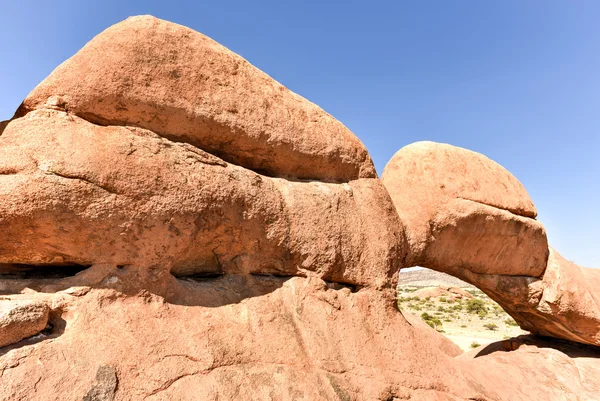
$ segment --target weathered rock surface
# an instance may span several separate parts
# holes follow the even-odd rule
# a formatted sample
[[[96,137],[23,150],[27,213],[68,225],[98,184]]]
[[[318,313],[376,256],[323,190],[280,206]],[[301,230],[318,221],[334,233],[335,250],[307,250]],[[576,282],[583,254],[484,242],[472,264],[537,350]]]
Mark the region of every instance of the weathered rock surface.
[[[359,178],[376,178],[375,168],[364,145],[342,124],[317,106],[289,90],[239,56],[204,35],[185,27],[149,16],[139,16],[130,18],[107,29],[92,40],[74,56],[61,65],[26,98],[15,116],[22,116],[32,110],[40,108],[57,108],[102,125],[130,125],[148,129],[169,139],[190,143],[225,160],[271,176],[313,179],[343,182]]]
[[[597,399],[600,392],[600,350],[596,347],[587,346],[554,340],[544,339],[533,336],[519,336],[519,337],[483,346],[468,353],[459,356],[458,360],[467,362],[471,368],[486,372],[485,376],[492,379],[495,375],[490,372],[501,372],[502,380],[506,387],[497,386],[496,390],[511,395],[516,399],[525,398],[527,393],[516,390],[531,386],[535,387],[539,393],[530,395],[532,400],[582,400],[589,401]],[[492,399],[493,393],[489,392],[484,399]]]
[[[407,264],[426,266],[442,271],[457,266],[479,273],[509,275],[525,275],[539,277],[544,271],[548,253],[546,234],[543,226],[532,218],[536,216],[536,210],[523,186],[505,169],[481,154],[444,144],[429,142],[419,142],[403,148],[395,154],[384,169],[382,180],[392,198],[407,236],[410,248]]]
[[[47,296],[64,298],[66,331],[54,339],[12,349],[0,357],[0,400],[81,400],[86,394],[103,389],[117,400],[212,400],[217,399],[292,400],[470,400],[513,401],[539,399],[594,400],[598,386],[598,364],[593,361],[573,360],[557,352],[538,356],[520,351],[496,353],[473,359],[455,359],[459,351],[435,330],[409,324],[389,300],[387,293],[367,288],[353,294],[348,288],[332,289],[319,279],[261,277],[228,275],[221,278],[201,282],[181,281],[165,275],[165,298],[142,291],[138,296],[125,296],[113,289],[94,289],[73,296],[60,292]],[[120,282],[132,283],[137,272],[128,268],[121,270],[105,268],[101,275],[120,275]],[[116,375],[98,379],[99,371],[107,367]],[[529,368],[521,368],[518,363],[526,363]],[[115,380],[119,384],[111,394]]]
[[[291,181],[267,177],[224,161],[188,144],[175,143],[140,128],[95,125],[65,112],[53,110],[37,110],[10,122],[0,140],[0,263],[92,265],[102,263],[166,268],[179,275],[193,274],[256,273],[283,275],[315,274],[324,279],[360,285],[388,286],[400,266],[405,242],[391,200],[378,179],[361,179],[342,184]]]
[[[397,209],[409,243],[408,263],[424,266],[453,275],[478,287],[501,305],[526,330],[542,335],[600,346],[600,274],[595,270],[581,268],[565,260],[554,251],[550,252],[543,226],[535,220],[535,209],[524,188],[510,173],[494,162],[477,153],[448,145],[429,142],[420,142],[401,149],[386,166],[382,179]]]
[[[49,312],[49,307],[44,303],[28,301],[24,302],[18,302],[0,299],[0,347],[2,347],[15,343],[39,333],[45,328],[48,322]]]
[[[454,270],[454,274],[462,274],[464,279],[475,284],[500,304],[519,323],[522,328],[536,334],[570,340],[586,344],[600,345],[600,295],[597,290],[600,286],[600,271],[596,269],[582,268],[566,260],[551,248],[548,265],[541,279],[524,276],[506,276],[480,275]]]
[[[15,305],[43,305],[44,311],[22,310],[0,328],[0,400],[122,401],[137,400],[379,400],[444,401],[597,400],[600,362],[592,351],[576,355],[564,350],[531,352],[516,346],[460,358],[458,347],[416,318],[404,315],[396,308],[393,278],[398,269],[422,261],[447,270],[461,262],[457,276],[479,284],[490,278],[489,289],[528,302],[540,293],[536,318],[551,320],[559,307],[567,333],[582,325],[567,312],[576,302],[538,284],[571,268],[561,262],[546,269],[547,250],[544,229],[534,220],[535,210],[522,186],[507,171],[463,150],[458,164],[451,147],[410,151],[426,164],[398,161],[387,182],[395,203],[375,174],[365,147],[346,128],[316,106],[294,94],[234,54],[195,31],[149,17],[135,17],[108,29],[63,65],[29,95],[0,137],[0,308],[19,310]],[[527,280],[506,291],[499,286],[502,279]],[[415,190],[413,197],[389,185],[390,181]],[[48,333],[25,340],[51,319]],[[590,284],[597,276],[579,269]],[[402,162],[414,170],[405,176]],[[447,249],[463,242],[465,249]]]

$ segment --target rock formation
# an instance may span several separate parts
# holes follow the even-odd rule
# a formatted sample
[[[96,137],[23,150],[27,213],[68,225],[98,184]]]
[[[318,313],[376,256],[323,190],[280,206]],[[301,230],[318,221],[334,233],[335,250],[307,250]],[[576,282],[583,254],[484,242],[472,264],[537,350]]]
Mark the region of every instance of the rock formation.
[[[283,275],[305,275],[311,271],[324,279],[359,285],[388,286],[402,259],[404,243],[391,200],[379,180],[364,178],[345,183],[302,182],[268,177],[232,164],[187,143],[173,142],[141,128],[96,125],[64,111],[39,109],[11,122],[4,131],[0,148],[0,263],[45,265],[68,264],[91,265],[105,263],[167,269],[178,275],[216,275],[226,273],[253,273]],[[347,230],[348,226],[361,227],[356,230]]]
[[[470,293],[460,288],[456,287],[450,287],[446,286],[444,287],[425,287],[413,292],[411,295],[413,297],[417,297],[422,299],[431,298],[446,297],[453,300],[462,299],[469,299],[474,297]]]
[[[375,178],[376,174],[370,156],[362,143],[347,128],[317,106],[289,90],[243,59],[209,38],[186,27],[149,17],[133,17],[104,31],[58,68],[29,94],[17,112],[17,118],[39,108],[56,108],[101,125],[135,126],[148,129],[168,139],[192,144],[229,162],[272,176],[344,182],[359,178]]]
[[[405,147],[396,153],[385,168],[382,179],[392,198],[398,212],[409,245],[407,263],[411,265],[420,265],[451,274],[480,288],[503,307],[524,329],[541,335],[555,337],[600,346],[600,271],[581,268],[565,260],[548,246],[544,227],[537,220],[535,207],[521,183],[504,168],[481,154],[449,145],[429,142],[419,142]]]
[[[547,240],[526,192],[508,172],[479,158],[489,172],[463,171],[472,181],[455,180],[452,150],[448,151],[445,188],[435,179],[411,182],[414,199],[389,186],[393,199],[376,175],[366,149],[348,129],[315,105],[294,94],[238,56],[195,31],[147,16],[130,18],[100,34],[32,91],[0,135],[0,400],[329,400],[482,400],[507,401],[539,399],[594,400],[600,389],[600,366],[596,349],[574,348],[547,348],[536,339],[518,340],[460,357],[460,349],[420,320],[402,314],[395,305],[394,277],[400,268],[424,261],[449,271],[451,263],[460,263],[478,277],[501,277],[524,272],[537,280],[549,275]],[[468,242],[470,250],[448,250],[455,240]]]

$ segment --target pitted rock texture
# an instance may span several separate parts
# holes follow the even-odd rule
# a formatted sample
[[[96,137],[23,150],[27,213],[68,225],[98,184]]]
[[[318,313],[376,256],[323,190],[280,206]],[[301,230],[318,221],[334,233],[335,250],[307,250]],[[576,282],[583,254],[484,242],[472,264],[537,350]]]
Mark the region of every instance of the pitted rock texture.
[[[73,263],[88,265],[103,263],[167,268],[177,275],[239,273],[259,273],[281,275],[316,275],[327,280],[381,287],[391,284],[404,256],[404,241],[394,208],[384,187],[378,179],[361,179],[341,184],[291,181],[263,176],[252,171],[226,162],[191,145],[172,142],[141,128],[95,125],[61,110],[34,110],[9,124],[0,140],[0,263],[50,264]]]
[[[101,125],[130,125],[148,129],[172,140],[190,143],[225,160],[271,176],[342,182],[360,178],[376,178],[372,161],[364,145],[342,124],[317,106],[289,90],[239,56],[204,35],[185,27],[149,16],[139,16],[130,18],[109,28],[97,36],[75,55],[60,66],[29,94],[17,112],[17,118],[37,108],[54,108],[67,111]]]
[[[50,308],[45,303],[30,301],[13,301],[0,299],[0,347],[10,345],[37,334],[46,328],[48,321]]]

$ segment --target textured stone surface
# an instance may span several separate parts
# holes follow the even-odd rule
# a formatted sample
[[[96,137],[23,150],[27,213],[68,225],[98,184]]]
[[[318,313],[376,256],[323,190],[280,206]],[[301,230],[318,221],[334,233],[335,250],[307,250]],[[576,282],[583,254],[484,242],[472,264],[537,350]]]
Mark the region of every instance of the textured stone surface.
[[[37,334],[43,330],[47,325],[49,314],[49,307],[44,303],[29,301],[20,302],[0,300],[0,347],[10,345]]]
[[[457,347],[421,321],[408,322],[389,300],[389,293],[366,288],[353,294],[348,288],[334,289],[317,279],[227,275],[221,278],[199,282],[181,281],[165,275],[163,288],[167,298],[142,291],[136,296],[124,296],[116,289],[92,289],[68,295],[64,292],[46,293],[49,298],[61,297],[66,325],[64,333],[52,340],[14,349],[0,356],[1,381],[0,400],[80,400],[100,383],[115,383],[97,379],[99,368],[111,365],[119,378],[113,400],[203,400],[226,399],[277,400],[459,400],[529,401],[535,399],[593,401],[597,395],[600,361],[587,351],[573,356],[570,352],[551,349],[519,348],[513,351],[498,350],[475,358],[459,357]],[[95,267],[98,277],[119,277],[118,283],[136,283],[136,270],[102,269]],[[84,275],[69,280],[86,281]]]
[[[409,243],[407,263],[421,265],[453,275],[478,287],[500,304],[524,329],[540,335],[560,338],[600,346],[600,273],[596,270],[581,268],[565,260],[548,247],[544,227],[530,217],[535,217],[535,209],[522,185],[501,166],[479,154],[449,145],[426,142],[420,142],[401,149],[386,166],[382,179],[396,206]]]
[[[142,129],[112,126],[102,127],[61,111],[37,110],[11,122],[0,139],[0,262],[34,264],[78,263],[85,265],[104,263],[172,269],[175,274],[257,273],[283,275],[315,274],[325,279],[361,285],[385,286],[390,283],[403,257],[404,241],[392,202],[378,179],[361,179],[342,184],[291,181],[267,177],[229,163],[187,144],[175,143]]]
[[[269,175],[337,181],[376,177],[374,166],[363,144],[342,124],[317,106],[289,90],[239,56],[207,37],[188,28],[149,16],[140,16],[130,18],[107,29],[92,40],[74,56],[59,67],[28,95],[17,113],[18,117],[35,108],[58,108],[103,125],[130,125],[146,128],[168,138],[189,143],[231,162]]]
[[[487,380],[495,380],[499,375],[501,378],[497,386],[489,385],[485,400],[504,399],[501,397],[512,397],[516,400],[526,400],[528,396],[533,400],[593,401],[597,399],[600,392],[600,349],[593,347],[530,336],[519,336],[519,337],[483,346],[460,356],[458,360],[467,362],[470,368],[486,372],[485,376]],[[530,390],[521,390],[528,387]]]
[[[408,239],[410,250],[407,263],[411,265],[422,265],[442,271],[457,266],[479,273],[509,275],[525,275],[539,277],[544,271],[548,253],[546,234],[543,226],[532,218],[536,216],[536,210],[527,193],[519,181],[500,165],[478,153],[449,145],[430,142],[419,142],[407,146],[398,151],[387,164],[382,175],[382,180],[390,194],[397,210]]]
[[[24,309],[6,321],[40,329],[52,309],[52,334],[19,342],[19,335],[0,345],[0,400],[122,401],[149,400],[364,400],[459,401],[597,400],[600,362],[595,352],[567,349],[554,342],[523,345],[517,342],[459,358],[459,348],[416,317],[402,315],[395,305],[394,273],[416,261],[427,262],[514,302],[519,313],[531,309],[554,330],[557,315],[569,334],[582,325],[581,310],[592,316],[586,332],[593,329],[592,291],[582,298],[576,294],[599,284],[595,273],[574,268],[552,253],[546,270],[545,235],[526,192],[509,173],[482,156],[444,146],[415,144],[410,152],[417,161],[395,162],[386,182],[395,203],[377,178],[366,150],[348,130],[316,106],[290,92],[234,54],[199,33],[150,17],[135,17],[106,30],[32,92],[0,138],[0,310],[17,310],[16,305],[45,305],[45,316]],[[1,330],[0,340],[23,329]]]
[[[100,366],[96,374],[95,380],[89,392],[83,397],[83,401],[113,401],[116,393],[118,383],[116,371],[113,366]]]
[[[522,328],[540,335],[560,338],[592,345],[600,345],[600,298],[598,289],[600,288],[600,270],[580,267],[566,260],[551,248],[548,265],[543,277],[539,279],[525,276],[518,277],[470,274],[462,277],[480,288],[502,305],[505,310],[515,318]],[[462,274],[457,269],[453,274]]]

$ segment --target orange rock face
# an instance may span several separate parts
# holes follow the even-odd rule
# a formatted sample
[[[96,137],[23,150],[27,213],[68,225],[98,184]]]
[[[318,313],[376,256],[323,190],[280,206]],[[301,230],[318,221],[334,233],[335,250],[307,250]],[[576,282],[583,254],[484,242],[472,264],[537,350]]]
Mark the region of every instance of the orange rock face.
[[[385,168],[382,179],[395,204],[409,244],[407,263],[424,266],[456,276],[480,288],[503,307],[524,329],[534,333],[594,345],[600,345],[600,305],[598,301],[599,281],[595,270],[583,269],[566,261],[548,247],[544,227],[534,219],[536,211],[526,191],[516,178],[498,164],[480,154],[448,145],[429,142],[420,142],[406,147],[397,152]]]
[[[33,302],[15,303],[10,301],[0,302],[0,347],[16,343],[22,340],[40,333],[47,325],[49,313],[49,308],[46,304]]]
[[[129,125],[148,129],[171,140],[189,143],[227,161],[272,176],[344,182],[359,178],[376,178],[375,168],[364,145],[342,124],[317,106],[289,90],[239,56],[204,35],[185,27],[148,16],[130,18],[109,28],[91,41],[74,56],[61,65],[45,80],[29,94],[17,112],[17,117],[37,108],[58,108],[100,125]]]
[[[573,267],[562,263],[546,268],[548,250],[544,230],[534,219],[535,210],[522,186],[509,173],[480,156],[462,150],[456,163],[453,148],[417,145],[384,176],[392,197],[376,176],[367,150],[348,129],[315,105],[295,95],[238,56],[197,32],[151,17],[133,17],[104,31],[31,92],[12,120],[0,128],[0,400],[122,401],[141,400],[478,400],[513,401],[539,399],[595,400],[599,390],[600,364],[591,350],[572,361],[572,349],[526,352],[520,344],[461,358],[459,348],[421,321],[402,315],[395,303],[394,277],[400,268],[422,260],[477,284],[498,277],[529,281],[510,289],[510,300],[531,301],[523,289],[547,279],[549,287],[540,289],[537,316],[554,323],[555,307],[576,311],[560,315],[568,333],[582,326],[577,314],[589,303],[551,292],[555,281],[571,289],[562,272]],[[488,285],[503,294],[496,279]],[[579,270],[591,284],[593,274]],[[451,271],[454,262],[465,268]]]
[[[37,264],[75,263],[85,265],[105,263],[169,269],[177,275],[215,275],[227,273],[254,273],[284,275],[317,275],[325,279],[360,285],[386,286],[390,284],[403,256],[403,237],[389,196],[378,179],[361,179],[342,184],[291,181],[267,177],[224,161],[191,145],[173,142],[141,128],[94,125],[78,117],[57,110],[36,110],[10,123],[1,138],[0,149],[0,263]]]
[[[425,266],[440,270],[453,268],[460,266],[475,273],[488,274],[540,276],[545,268],[548,252],[546,234],[543,226],[535,220],[536,210],[527,193],[519,181],[501,166],[481,154],[448,145],[429,142],[420,142],[405,147],[396,153],[385,168],[382,179],[391,196],[399,215],[410,245],[409,264]]]

